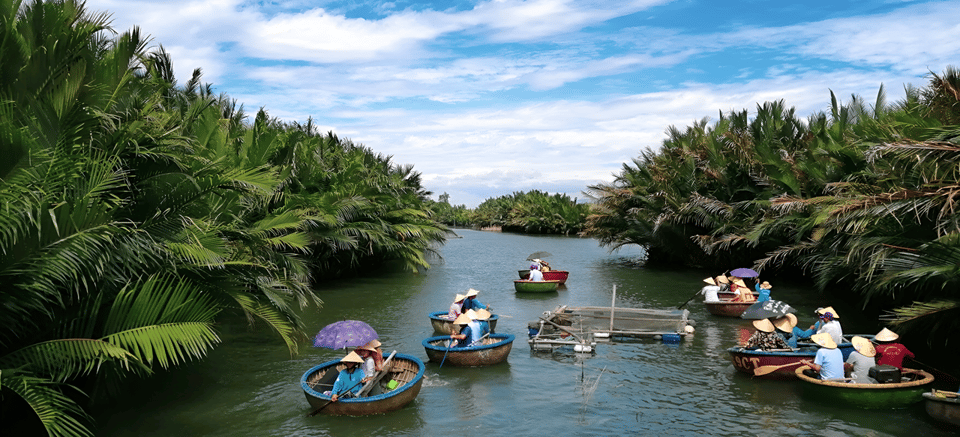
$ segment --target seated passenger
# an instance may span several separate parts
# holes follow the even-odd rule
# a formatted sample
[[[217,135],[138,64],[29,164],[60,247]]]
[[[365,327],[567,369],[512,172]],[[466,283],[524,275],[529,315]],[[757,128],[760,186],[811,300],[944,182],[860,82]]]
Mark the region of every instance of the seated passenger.
[[[903,369],[903,360],[906,358],[913,358],[916,356],[903,345],[896,341],[900,336],[887,328],[883,328],[874,338],[877,343],[876,349],[877,365],[887,364],[896,367],[902,371]]]
[[[463,302],[466,297],[466,294],[456,294],[455,299],[451,304],[448,312],[447,317],[451,320],[455,320],[462,312],[462,306]]]
[[[812,336],[811,340],[818,345],[821,346],[817,351],[814,362],[805,359],[800,362],[810,367],[819,374],[820,379],[827,380],[844,379],[843,355],[830,335],[826,333],[819,333]]]
[[[354,396],[361,390],[364,377],[363,371],[359,370],[359,364],[363,364],[363,359],[355,352],[351,352],[339,361],[346,364],[346,368],[340,371],[331,391],[331,402],[337,402],[340,397],[347,396]]]
[[[745,348],[750,349],[770,350],[773,349],[789,349],[789,345],[780,335],[775,332],[775,328],[768,318],[767,319],[754,320],[752,323],[756,330],[747,341]]]
[[[866,384],[878,382],[874,379],[869,377],[869,369],[876,366],[875,356],[876,352],[870,341],[863,337],[855,336],[850,340],[855,350],[851,352],[844,365],[845,371],[849,373],[854,383]]]
[[[452,323],[456,326],[460,326],[458,332],[450,335],[451,339],[457,340],[456,344],[452,347],[466,347],[470,345],[472,334],[469,324],[471,320],[466,314],[462,314]]]
[[[470,288],[465,295],[466,297],[463,303],[462,308],[462,312],[466,312],[466,311],[471,309],[475,310],[480,309],[488,309],[488,306],[483,304],[476,300],[476,297],[480,291]]]
[[[539,270],[539,264],[531,264],[530,268],[530,272],[528,280],[533,281],[544,281],[543,274]]]
[[[488,310],[482,309],[477,311],[477,316],[481,331],[481,336],[491,334],[491,330],[489,320],[492,315]]]
[[[827,307],[820,313],[820,318],[823,323],[816,333],[828,333],[836,344],[840,344],[844,342],[842,328],[839,321],[838,322],[839,317],[836,312],[832,307]]]

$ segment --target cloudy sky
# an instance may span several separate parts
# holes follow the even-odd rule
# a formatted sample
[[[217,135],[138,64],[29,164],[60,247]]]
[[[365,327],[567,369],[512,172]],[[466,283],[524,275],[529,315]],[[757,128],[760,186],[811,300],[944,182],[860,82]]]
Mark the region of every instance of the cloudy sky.
[[[430,192],[451,194],[451,203],[473,207],[488,198],[534,189],[579,197],[588,185],[607,181],[643,149],[660,147],[667,126],[684,127],[706,116],[715,121],[719,111],[752,109],[764,101],[783,99],[803,116],[828,108],[830,89],[846,102],[853,93],[872,101],[882,83],[891,102],[902,98],[904,84],[924,85],[926,75],[960,63],[960,4],[948,1],[870,0],[727,1],[723,0],[523,0],[386,1],[88,0],[87,11],[110,13],[114,29],[122,32],[135,26],[172,54],[177,76],[184,83],[195,68],[202,68],[204,81],[242,103],[250,114],[263,107],[274,117],[299,122],[311,117],[321,127],[389,156],[398,164],[413,164]]]

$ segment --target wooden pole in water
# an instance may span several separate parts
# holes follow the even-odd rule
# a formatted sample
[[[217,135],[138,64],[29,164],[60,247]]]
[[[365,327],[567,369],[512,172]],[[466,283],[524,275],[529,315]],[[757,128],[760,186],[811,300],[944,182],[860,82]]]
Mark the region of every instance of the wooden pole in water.
[[[614,315],[615,311],[616,291],[616,284],[614,284],[613,287],[612,299],[610,315],[610,325],[609,330],[612,332],[614,328]]]

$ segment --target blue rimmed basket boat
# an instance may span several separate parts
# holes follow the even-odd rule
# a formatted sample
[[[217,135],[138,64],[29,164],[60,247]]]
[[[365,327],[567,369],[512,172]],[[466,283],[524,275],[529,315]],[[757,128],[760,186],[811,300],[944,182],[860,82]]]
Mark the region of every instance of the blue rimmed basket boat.
[[[425,367],[424,363],[418,358],[405,354],[395,354],[391,360],[391,365],[385,377],[372,386],[366,397],[340,399],[336,402],[330,403],[331,397],[322,393],[331,389],[340,371],[344,367],[339,359],[326,362],[310,369],[303,375],[300,382],[306,398],[311,407],[320,410],[320,414],[358,416],[384,413],[402,408],[414,400],[418,395],[421,389]],[[391,381],[396,381],[396,387],[390,390]]]
[[[439,311],[428,314],[433,328],[436,333],[447,334],[454,334],[453,321],[454,320],[447,318],[448,311]],[[490,327],[491,333],[495,333],[497,322],[500,316],[494,314],[487,320]]]
[[[465,347],[446,347],[450,340],[450,336],[437,336],[424,339],[422,343],[430,361],[461,367],[473,367],[494,365],[506,361],[512,347],[515,336],[511,334],[491,334],[486,338],[484,338],[481,345]]]
[[[794,350],[777,350],[767,351],[746,349],[742,347],[732,347],[727,350],[737,371],[755,376],[755,370],[763,366],[775,366],[779,369],[758,377],[769,379],[792,379],[796,378],[795,370],[802,365],[800,360],[814,360],[818,346],[812,345],[803,345],[799,348]],[[846,341],[838,345],[845,361],[854,350],[852,343]],[[859,335],[868,339],[872,339],[874,335]],[[845,340],[850,337],[845,335]]]

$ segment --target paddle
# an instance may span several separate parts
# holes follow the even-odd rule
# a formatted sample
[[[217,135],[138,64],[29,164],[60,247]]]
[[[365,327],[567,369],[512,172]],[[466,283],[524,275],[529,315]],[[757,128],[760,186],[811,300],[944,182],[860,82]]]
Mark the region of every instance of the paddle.
[[[452,347],[453,339],[452,339],[447,342],[446,350],[443,358],[441,362],[439,367],[441,368],[445,361],[445,359],[448,353]]]
[[[791,366],[799,366],[804,364],[799,362],[790,363],[781,365],[767,365],[758,367],[754,369],[754,376],[761,376],[766,375],[775,371],[779,369]]]
[[[316,410],[310,413],[309,413],[307,417],[311,417],[316,415],[333,402],[332,398],[331,400]],[[348,389],[347,389],[345,393],[349,393],[355,388],[363,383],[362,381],[361,381],[356,384]]]
[[[679,306],[678,305],[677,309],[680,309],[692,300],[698,295],[701,294],[701,291],[697,291],[694,295],[692,295],[689,299]]]
[[[358,397],[361,397],[367,394],[377,382],[391,370],[392,362],[393,357],[398,353],[394,350],[384,362],[381,371],[377,372],[373,378],[364,386],[358,394]]]
[[[482,341],[489,336],[489,333],[487,333],[482,336],[482,337],[475,341],[470,343],[468,346],[469,347],[476,346],[474,345],[482,344]]]

